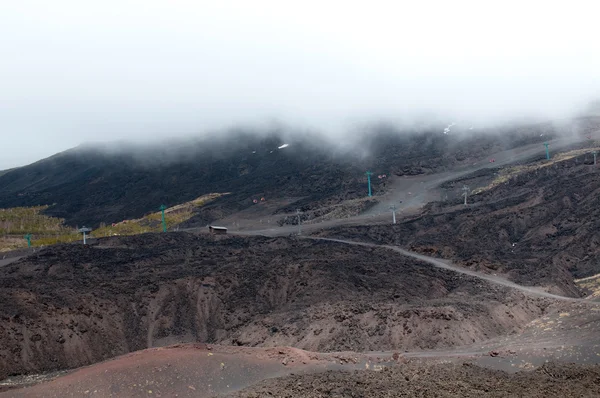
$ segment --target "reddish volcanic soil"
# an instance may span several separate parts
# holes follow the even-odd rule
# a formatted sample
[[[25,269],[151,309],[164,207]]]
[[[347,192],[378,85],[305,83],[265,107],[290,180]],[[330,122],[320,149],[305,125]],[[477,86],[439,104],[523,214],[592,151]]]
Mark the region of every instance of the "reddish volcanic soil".
[[[201,345],[195,344],[150,349],[122,356],[112,360],[76,370],[66,375],[35,386],[0,393],[1,397],[78,397],[83,396],[106,397],[204,397],[227,396],[256,398],[265,396],[288,397],[389,397],[401,396],[414,397],[432,396],[465,397],[487,396],[506,397],[514,396],[547,397],[579,396],[590,397],[600,394],[600,366],[565,364],[546,362],[534,371],[505,372],[476,366],[477,360],[465,360],[464,356],[409,359],[398,353],[386,355],[366,355],[353,353],[323,354],[312,353],[292,348],[250,348]],[[493,351],[492,356],[503,355]]]
[[[202,345],[186,345],[161,348],[155,348],[125,355],[110,361],[79,369],[55,380],[20,390],[10,390],[0,396],[23,397],[71,397],[90,396],[103,397],[116,396],[127,397],[172,396],[208,397],[241,389],[264,379],[296,373],[334,369],[336,365],[335,359],[290,348],[276,348],[268,349],[212,346]]]

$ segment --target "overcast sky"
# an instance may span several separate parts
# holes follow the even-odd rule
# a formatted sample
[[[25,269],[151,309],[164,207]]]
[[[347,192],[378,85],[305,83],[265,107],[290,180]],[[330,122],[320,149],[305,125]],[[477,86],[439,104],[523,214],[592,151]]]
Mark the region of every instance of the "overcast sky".
[[[600,64],[598,14],[589,1],[391,1],[228,1],[224,0],[62,1],[9,0],[0,2],[0,124],[1,144],[0,169],[26,164],[83,142],[125,139],[135,140],[200,133],[235,125],[256,124],[274,120],[331,133],[346,132],[353,123],[379,118],[401,118],[419,111],[432,111],[456,120],[491,121],[521,115],[561,117],[600,94]]]

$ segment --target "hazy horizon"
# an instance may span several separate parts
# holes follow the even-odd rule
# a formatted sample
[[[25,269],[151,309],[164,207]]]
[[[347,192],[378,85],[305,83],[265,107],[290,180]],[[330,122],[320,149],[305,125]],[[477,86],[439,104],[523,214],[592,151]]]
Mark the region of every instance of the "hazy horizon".
[[[474,1],[414,3],[405,4],[374,1],[358,6],[339,1],[286,4],[274,1],[224,1],[217,4],[191,1],[108,1],[91,4],[73,1],[23,1],[0,4],[0,33],[5,39],[0,46],[4,58],[0,66],[0,116],[4,152],[0,160],[0,170],[23,165],[83,143],[125,140],[138,142],[190,135],[216,134],[235,126],[266,126],[274,122],[331,136],[349,134],[359,125],[380,120],[408,123],[427,114],[439,121],[474,123],[482,126],[520,118],[561,119],[583,109],[588,102],[600,97],[600,55],[595,52],[595,15],[584,2],[572,1],[566,7],[539,1],[522,2],[508,1],[492,5]]]

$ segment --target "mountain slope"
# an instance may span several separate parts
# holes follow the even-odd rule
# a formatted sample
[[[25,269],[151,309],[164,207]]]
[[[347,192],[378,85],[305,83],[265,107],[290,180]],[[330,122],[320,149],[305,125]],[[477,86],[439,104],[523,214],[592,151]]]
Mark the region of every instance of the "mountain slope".
[[[580,278],[600,273],[600,211],[598,207],[598,196],[600,192],[600,170],[593,165],[593,156],[588,149],[584,154],[549,163],[543,160],[526,167],[522,173],[497,177],[491,188],[469,197],[469,207],[462,206],[460,197],[450,201],[430,203],[419,217],[394,225],[386,225],[342,227],[324,232],[325,236],[366,239],[400,245],[425,253],[452,259],[467,267],[494,273],[504,273],[519,283],[547,286],[562,294],[579,295],[572,278]],[[451,191],[460,191],[464,183],[473,186],[467,178],[445,186]]]
[[[19,374],[77,367],[135,350],[181,342],[201,342],[240,346],[290,346],[318,351],[379,350],[451,347],[480,341],[518,329],[547,310],[552,300],[528,296],[514,290],[450,271],[426,266],[416,260],[378,248],[374,249],[331,242],[314,242],[302,239],[201,235],[174,232],[99,239],[97,245],[54,245],[0,269],[0,380],[10,373]]]
[[[138,218],[164,204],[171,206],[211,193],[230,193],[203,210],[202,221],[211,220],[211,214],[228,214],[252,205],[252,200],[258,197],[278,198],[303,197],[310,203],[330,198],[328,204],[364,196],[366,192],[365,171],[369,169],[376,173],[415,174],[436,172],[458,164],[465,164],[473,157],[482,157],[489,153],[531,142],[540,142],[571,127],[562,127],[551,124],[539,124],[497,130],[471,135],[444,134],[439,131],[403,132],[391,127],[379,126],[354,139],[353,150],[342,151],[314,137],[297,137],[293,139],[280,132],[265,134],[239,133],[209,140],[189,139],[148,146],[106,145],[81,147],[61,153],[28,166],[11,170],[0,176],[0,208],[49,205],[45,214],[65,219],[68,225],[86,224],[94,227],[102,222],[110,223],[129,218]],[[375,194],[381,190],[380,181],[373,179]],[[278,149],[284,143],[290,146]]]

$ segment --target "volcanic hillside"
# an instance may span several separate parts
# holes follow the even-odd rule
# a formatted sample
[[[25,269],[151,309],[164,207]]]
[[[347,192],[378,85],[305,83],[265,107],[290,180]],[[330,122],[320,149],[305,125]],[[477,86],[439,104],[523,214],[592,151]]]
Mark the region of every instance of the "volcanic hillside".
[[[70,368],[89,364],[135,350],[185,341],[250,346],[290,346],[317,351],[430,349],[468,344],[508,333],[521,327],[544,312],[550,303],[548,299],[536,298],[468,276],[436,268],[385,249],[371,248],[297,238],[236,237],[232,236],[217,237],[177,233],[165,233],[99,239],[98,245],[66,245],[50,247],[17,262],[0,267],[0,380],[8,375]]]
[[[269,200],[294,197],[304,199],[301,205],[314,207],[324,203],[329,205],[364,196],[366,182],[365,171],[403,175],[412,175],[440,171],[454,165],[467,164],[474,158],[481,158],[496,151],[545,140],[555,135],[574,131],[582,135],[598,124],[595,118],[582,118],[556,125],[550,123],[474,131],[453,127],[449,134],[444,134],[441,127],[435,130],[407,131],[385,126],[372,127],[345,145],[355,149],[343,149],[313,136],[295,136],[279,131],[261,134],[242,132],[227,134],[220,138],[172,140],[161,145],[132,146],[124,144],[88,145],[64,152],[30,165],[0,173],[0,208],[27,206],[50,205],[45,214],[65,219],[68,225],[86,225],[95,227],[102,222],[107,224],[140,217],[149,212],[155,212],[161,204],[172,206],[211,193],[232,193],[199,210],[199,215],[186,226],[200,226],[251,206],[254,199],[265,197]],[[373,179],[375,195],[384,190],[381,180]]]
[[[505,274],[518,283],[550,287],[555,292],[576,296],[580,294],[572,282],[573,277],[580,278],[600,273],[600,214],[598,198],[600,194],[600,170],[593,165],[593,157],[590,150],[576,151],[571,155],[559,155],[556,161],[539,161],[531,164],[512,167],[506,170],[492,169],[445,184],[443,188],[454,194],[457,199],[428,204],[421,215],[395,225],[346,226],[326,231],[321,235],[396,244],[427,254],[455,260],[466,267],[485,272]],[[458,196],[464,184],[482,187],[477,194],[469,196],[466,208]]]

